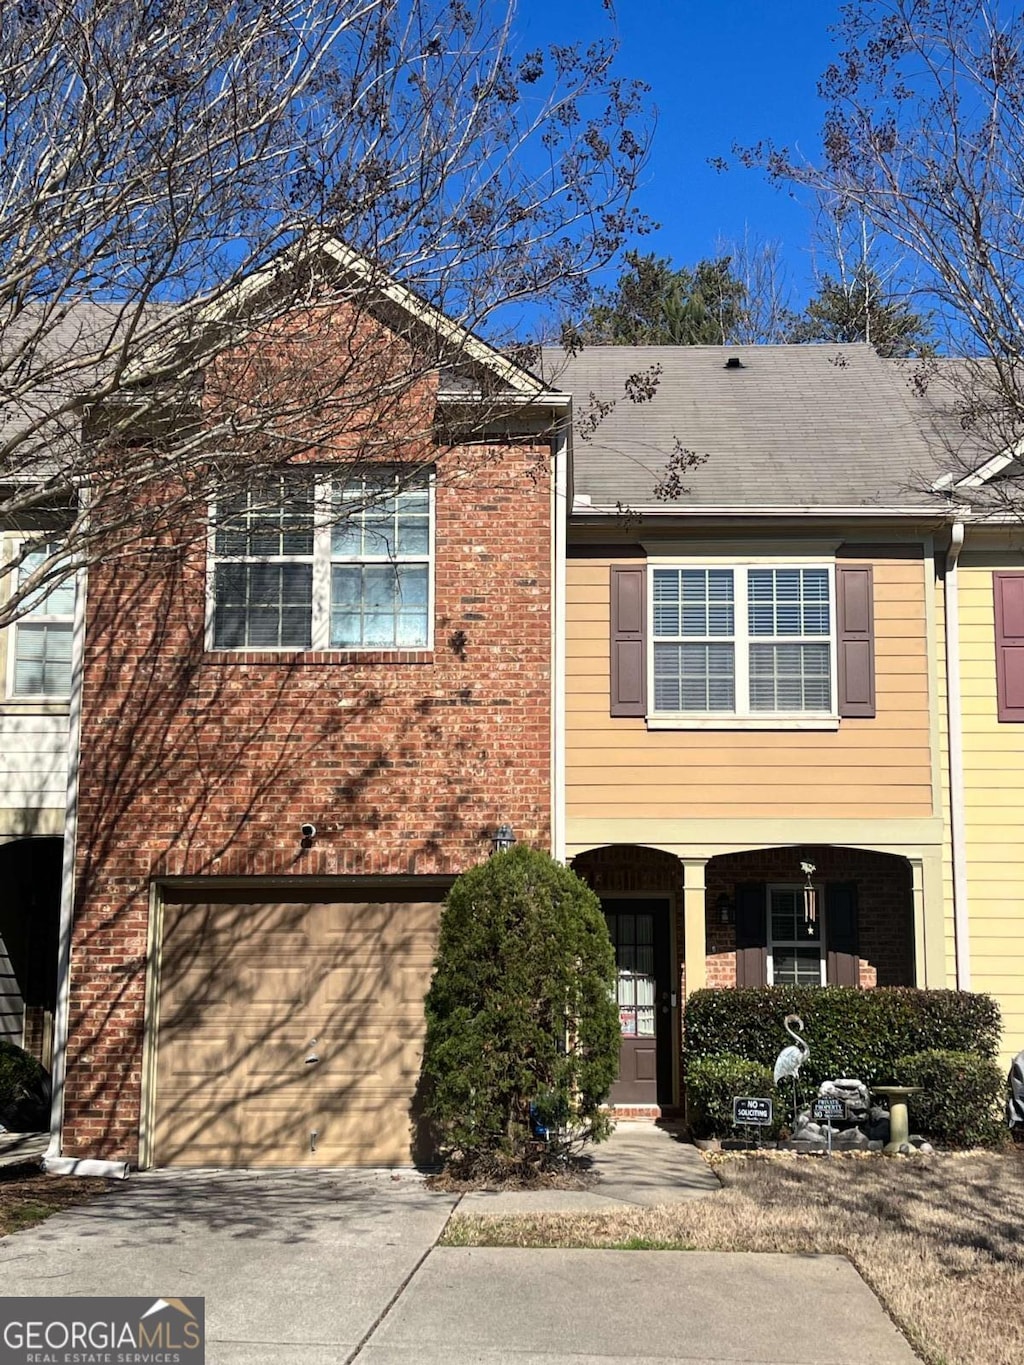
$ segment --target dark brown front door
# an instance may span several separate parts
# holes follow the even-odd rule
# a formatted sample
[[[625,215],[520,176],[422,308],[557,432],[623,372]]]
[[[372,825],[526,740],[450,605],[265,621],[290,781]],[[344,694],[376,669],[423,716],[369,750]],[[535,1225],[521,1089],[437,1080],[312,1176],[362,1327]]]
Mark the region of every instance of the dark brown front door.
[[[619,1077],[610,1093],[611,1103],[622,1105],[672,1104],[671,1002],[669,936],[669,901],[657,899],[619,899],[601,902],[616,955],[617,991],[621,1036]]]

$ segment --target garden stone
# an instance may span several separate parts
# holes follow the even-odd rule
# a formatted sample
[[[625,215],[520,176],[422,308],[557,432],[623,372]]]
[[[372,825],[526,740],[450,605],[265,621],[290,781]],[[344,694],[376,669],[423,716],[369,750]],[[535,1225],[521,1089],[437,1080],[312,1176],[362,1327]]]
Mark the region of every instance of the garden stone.
[[[875,1151],[880,1151],[884,1149],[885,1143],[883,1140],[877,1139],[872,1139],[868,1141],[868,1150]]]
[[[860,1080],[852,1078],[840,1078],[822,1082],[819,1088],[819,1098],[835,1098],[844,1104],[847,1119],[860,1122],[867,1118],[870,1104],[868,1087]]]
[[[869,1139],[861,1129],[854,1127],[834,1135],[833,1143],[834,1147],[846,1150],[869,1150]]]

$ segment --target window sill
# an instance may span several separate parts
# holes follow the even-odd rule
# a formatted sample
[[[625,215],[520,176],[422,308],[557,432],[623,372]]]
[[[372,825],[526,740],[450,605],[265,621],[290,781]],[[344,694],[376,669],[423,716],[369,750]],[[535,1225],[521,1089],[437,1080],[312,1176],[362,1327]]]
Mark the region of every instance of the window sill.
[[[435,652],[429,649],[395,650],[272,650],[207,650],[203,658],[206,663],[217,666],[257,665],[314,667],[319,666],[333,667],[357,665],[433,665]]]
[[[838,731],[840,724],[839,717],[819,716],[712,717],[708,716],[650,715],[645,719],[648,730],[738,730],[761,731]]]
[[[25,696],[0,697],[0,714],[10,714],[14,715],[25,714],[66,716],[69,711],[70,703],[68,699],[48,698]]]

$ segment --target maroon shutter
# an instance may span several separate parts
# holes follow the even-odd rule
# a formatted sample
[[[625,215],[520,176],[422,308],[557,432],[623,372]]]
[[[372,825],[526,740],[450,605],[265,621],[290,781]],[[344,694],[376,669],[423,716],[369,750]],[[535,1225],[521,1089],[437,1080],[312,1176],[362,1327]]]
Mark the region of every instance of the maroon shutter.
[[[646,568],[633,565],[628,567],[613,566],[611,570],[610,715],[642,717],[646,715]]]
[[[836,569],[838,668],[838,712],[841,717],[873,718],[876,714],[874,651],[873,590],[873,571],[870,565],[840,565]]]
[[[734,894],[736,934],[736,986],[762,987],[767,984],[767,911],[766,888],[765,883],[742,883],[736,885]]]
[[[995,633],[998,718],[1000,722],[1024,722],[1024,573],[1012,572],[995,572],[993,576],[995,611]]]
[[[858,943],[857,887],[851,883],[827,883],[825,891],[826,980],[829,985],[860,986]]]

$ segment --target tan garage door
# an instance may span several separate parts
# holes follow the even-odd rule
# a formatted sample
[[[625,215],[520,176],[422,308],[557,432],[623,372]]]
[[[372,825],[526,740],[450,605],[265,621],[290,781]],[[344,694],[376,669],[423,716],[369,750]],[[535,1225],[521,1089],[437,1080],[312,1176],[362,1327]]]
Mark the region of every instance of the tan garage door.
[[[156,1165],[403,1165],[429,1155],[418,1114],[417,1094],[424,1028],[423,999],[429,985],[443,890],[411,893],[409,898],[370,899],[365,890],[350,898],[331,890],[331,901],[253,900],[252,893],[218,894],[216,902],[166,895],[161,958],[153,1158]]]

